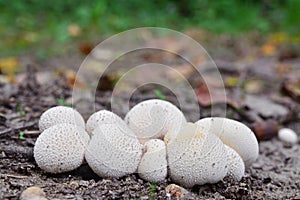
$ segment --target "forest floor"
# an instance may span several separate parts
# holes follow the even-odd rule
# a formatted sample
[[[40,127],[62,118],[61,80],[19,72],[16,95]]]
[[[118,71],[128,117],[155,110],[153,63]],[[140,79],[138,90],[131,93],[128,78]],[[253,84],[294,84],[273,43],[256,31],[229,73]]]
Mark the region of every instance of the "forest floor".
[[[210,116],[212,109],[215,116],[222,115],[224,111],[223,105],[227,105],[226,116],[241,121],[254,129],[259,141],[259,156],[256,162],[248,169],[241,181],[237,182],[229,179],[225,179],[215,184],[196,186],[191,189],[189,198],[204,199],[300,199],[300,146],[299,142],[293,145],[281,142],[272,130],[278,126],[292,128],[300,137],[299,94],[300,61],[297,56],[281,53],[272,56],[256,55],[251,58],[247,57],[242,60],[236,45],[227,51],[221,50],[221,54],[215,53],[213,57],[224,80],[226,93],[229,97],[227,102],[223,102],[218,98],[215,103],[206,99],[207,91],[200,86],[202,82],[195,74],[194,70],[185,70],[189,67],[178,58],[171,55],[160,53],[158,57],[156,51],[137,52],[113,63],[117,69],[121,66],[135,66],[142,63],[150,62],[164,62],[183,73],[197,93],[197,99],[200,110],[200,117]],[[52,106],[71,104],[74,78],[82,56],[76,54],[50,59],[42,63],[36,61],[25,70],[17,75],[17,83],[0,82],[0,199],[17,199],[23,190],[31,186],[37,186],[43,189],[48,199],[114,199],[118,198],[133,199],[167,199],[166,187],[173,182],[168,177],[165,181],[158,183],[150,183],[139,178],[136,173],[122,178],[100,178],[90,169],[86,163],[76,170],[66,173],[53,175],[42,171],[35,162],[33,156],[33,149],[35,141],[39,134],[38,127],[38,121],[41,114]],[[132,94],[124,93],[117,93],[121,102],[129,101],[130,107],[146,99],[157,98],[166,99],[179,107],[179,101],[171,90],[154,85],[142,86]],[[112,71],[103,76],[105,87],[97,87],[94,109],[91,104],[74,105],[87,119],[93,110],[112,109],[111,103],[112,87],[117,75]],[[191,103],[191,99],[185,95],[186,91],[182,90],[182,97],[180,103],[185,105],[183,111],[189,121],[197,121],[199,117]],[[122,104],[115,106],[113,111],[123,118],[127,111]],[[148,76],[166,76],[149,72]],[[265,127],[261,129],[257,127],[260,123]],[[144,79],[143,74],[138,74],[139,78]],[[89,77],[94,73],[92,68]],[[212,44],[211,51],[216,47]],[[244,55],[248,52],[239,52]],[[85,81],[81,80],[83,86]]]

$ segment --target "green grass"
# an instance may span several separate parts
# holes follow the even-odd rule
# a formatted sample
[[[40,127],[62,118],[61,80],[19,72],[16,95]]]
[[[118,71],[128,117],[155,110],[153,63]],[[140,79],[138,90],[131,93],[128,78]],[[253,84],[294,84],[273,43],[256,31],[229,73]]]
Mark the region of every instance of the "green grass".
[[[149,199],[153,200],[156,199],[156,191],[157,193],[156,188],[157,184],[155,182],[151,182],[148,184],[150,184]]]
[[[24,140],[24,133],[25,132],[21,131],[19,133],[19,138],[20,140]]]
[[[62,54],[70,49],[64,48],[66,43],[69,43],[87,40],[92,37],[99,37],[113,34],[133,28],[137,27],[152,26],[164,27],[181,31],[188,28],[200,28],[209,30],[215,33],[242,34],[246,32],[256,30],[262,33],[266,33],[274,31],[281,31],[288,32],[292,34],[299,34],[300,26],[300,0],[287,0],[283,1],[279,0],[268,1],[252,0],[220,0],[216,1],[204,0],[185,1],[165,0],[139,1],[141,0],[103,0],[99,1],[89,0],[68,0],[62,1],[58,0],[50,1],[28,0],[17,0],[10,2],[4,0],[0,0],[0,25],[1,47],[2,56],[6,54],[13,55],[25,51],[31,51],[36,53],[38,57],[42,58],[54,54]],[[81,28],[83,35],[74,37],[68,33],[68,27],[72,24],[76,24]]]
[[[162,100],[166,100],[166,96],[163,94],[161,90],[156,89],[155,88],[154,93],[158,98]]]

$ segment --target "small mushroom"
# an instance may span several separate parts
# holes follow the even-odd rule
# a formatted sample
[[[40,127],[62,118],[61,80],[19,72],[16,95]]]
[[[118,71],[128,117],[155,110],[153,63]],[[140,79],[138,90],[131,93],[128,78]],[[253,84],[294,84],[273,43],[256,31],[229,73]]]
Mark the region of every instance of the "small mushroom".
[[[41,132],[54,125],[64,123],[73,124],[83,128],[85,128],[85,123],[83,118],[79,112],[72,108],[63,106],[57,106],[49,109],[42,114],[39,121],[39,128]]]
[[[35,160],[39,167],[47,172],[54,173],[58,173],[70,171],[75,169],[81,165],[84,159],[84,153],[86,148],[89,141],[89,136],[84,129],[75,125],[71,124],[57,124],[43,131],[39,136],[36,141],[34,148],[34,156]]]
[[[286,128],[281,128],[278,133],[278,136],[280,140],[285,142],[288,143],[292,144],[296,144],[298,140],[298,136],[297,135],[292,129]]]
[[[209,118],[203,118],[195,123],[199,125],[206,129],[206,132],[213,133],[221,139],[223,143],[227,145],[236,151],[240,155],[244,162],[246,168],[248,167],[257,159],[259,151],[258,141],[257,140],[254,133],[245,125],[237,121],[225,118],[217,117],[213,117]]]
[[[232,178],[236,181],[240,181],[243,176],[244,176],[245,170],[245,166],[243,161],[239,154],[234,150],[228,146],[226,145],[225,145],[227,156],[228,169],[227,176],[231,177]]]
[[[122,119],[117,115],[109,111],[105,110],[101,110],[91,115],[87,121],[86,125],[86,129],[89,134],[91,135],[95,128],[100,125],[103,124],[121,124],[118,122],[122,121],[123,122],[121,123],[126,125]]]
[[[151,139],[165,139],[163,140],[168,141],[175,138],[180,129],[182,125],[186,120],[183,114],[177,107],[170,103],[166,101],[155,99],[150,99],[152,100],[147,100],[140,103],[134,106],[127,114],[125,118],[125,121],[127,124],[133,131],[135,133],[142,144]]]
[[[86,161],[93,171],[101,177],[114,177],[118,178],[135,172],[137,168],[142,155],[142,146],[139,142],[137,138],[127,126],[124,126],[116,124],[102,124],[98,126],[94,130],[92,134],[91,140],[87,148],[85,155]]]
[[[182,129],[174,140],[167,144],[167,150],[169,170],[171,179],[181,185],[185,187],[192,187],[195,185],[200,185],[208,183],[215,183],[221,180],[226,176],[227,172],[227,158],[225,146],[219,138],[213,134],[209,134],[203,131],[204,129],[197,124],[187,123]]]
[[[151,139],[145,143],[143,147],[144,153],[139,164],[138,169],[138,173],[141,178],[147,181],[157,182],[161,181],[165,179],[167,175],[167,162],[166,147],[165,143],[161,140],[157,139]]]

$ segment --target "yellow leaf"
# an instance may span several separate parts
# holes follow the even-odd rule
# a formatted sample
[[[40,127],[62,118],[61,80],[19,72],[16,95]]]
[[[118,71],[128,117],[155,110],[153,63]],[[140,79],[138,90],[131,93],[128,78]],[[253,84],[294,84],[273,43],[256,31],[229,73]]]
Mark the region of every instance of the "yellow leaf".
[[[272,35],[271,36],[269,40],[270,43],[274,45],[282,44],[287,42],[289,38],[288,34],[284,32],[280,32],[276,33]]]
[[[236,87],[237,86],[239,82],[239,78],[237,77],[229,77],[225,79],[225,85],[228,87]]]
[[[68,31],[70,36],[76,37],[80,35],[81,33],[81,28],[76,24],[72,24],[68,26]]]
[[[263,55],[270,56],[274,55],[276,51],[276,46],[270,43],[268,43],[266,44],[261,47],[261,51]]]
[[[19,66],[19,62],[17,58],[13,57],[7,57],[9,58],[0,59],[0,70],[8,76],[8,78],[9,82],[14,83],[16,81],[15,78],[15,72],[16,70]]]

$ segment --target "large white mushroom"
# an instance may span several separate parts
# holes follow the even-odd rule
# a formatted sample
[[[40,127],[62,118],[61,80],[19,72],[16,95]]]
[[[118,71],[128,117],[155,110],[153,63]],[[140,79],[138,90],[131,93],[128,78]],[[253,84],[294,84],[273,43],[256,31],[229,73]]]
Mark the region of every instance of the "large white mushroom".
[[[230,147],[236,151],[241,157],[245,163],[245,167],[249,167],[258,157],[259,149],[258,142],[254,133],[245,125],[237,121],[231,119],[216,117],[212,117],[210,118],[203,118],[196,122],[196,123],[204,128],[206,133],[207,132],[214,134],[220,138],[222,142]]]
[[[94,130],[92,134],[91,140],[87,148],[85,155],[86,160],[89,165],[93,171],[101,177],[120,177],[136,172],[138,165],[142,155],[142,146],[139,142],[137,138],[127,126],[121,127],[123,126],[117,124],[103,124],[98,126]]]
[[[139,139],[141,143],[145,143],[147,140],[154,139],[165,139],[166,142],[170,141],[173,138],[175,138],[180,129],[182,125],[186,120],[183,114],[177,107],[170,103],[166,101],[155,99],[150,99],[152,100],[147,100],[140,103],[136,105],[129,111],[125,117],[125,121],[130,128],[136,134]]]
[[[70,171],[75,169],[81,165],[84,159],[85,150],[89,141],[89,136],[84,129],[75,125],[71,124],[58,124],[53,126],[52,126],[41,133],[37,139],[34,148],[34,156],[35,160],[39,167],[47,172],[54,173],[58,173]]]
[[[63,123],[72,124],[76,125],[80,127],[85,128],[85,123],[83,118],[79,112],[72,108],[63,106],[57,106],[49,109],[42,114],[39,121],[39,128],[41,132],[54,125]]]
[[[162,140],[158,139],[151,139],[144,144],[143,149],[144,153],[138,167],[138,173],[141,178],[147,181],[156,182],[157,182],[161,181],[165,179],[167,175],[167,163],[166,146],[164,142]]]
[[[239,154],[234,150],[228,146],[226,145],[225,145],[227,156],[228,169],[227,176],[231,177],[232,178],[236,181],[240,181],[243,176],[244,176],[245,170],[245,166],[243,161]]]
[[[95,128],[100,125],[103,124],[114,124],[119,125],[126,126],[126,125],[122,119],[117,115],[112,112],[105,110],[101,110],[91,115],[87,121],[86,125],[86,129],[89,134],[91,135]]]
[[[215,183],[221,180],[226,176],[227,172],[227,156],[225,147],[221,140],[217,136],[213,134],[209,134],[203,131],[204,129],[198,125],[190,123],[187,123],[180,132],[174,140],[167,144],[167,150],[169,170],[171,179],[181,185],[185,187],[191,187],[195,185],[201,185],[207,183]]]

